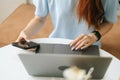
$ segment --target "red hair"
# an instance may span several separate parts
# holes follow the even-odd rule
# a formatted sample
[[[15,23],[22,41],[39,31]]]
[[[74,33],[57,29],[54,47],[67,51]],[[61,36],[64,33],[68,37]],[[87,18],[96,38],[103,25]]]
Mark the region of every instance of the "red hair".
[[[77,13],[79,21],[83,19],[86,20],[87,24],[88,22],[88,27],[93,26],[97,29],[99,29],[100,24],[102,24],[103,20],[104,10],[101,0],[79,0],[77,8]]]

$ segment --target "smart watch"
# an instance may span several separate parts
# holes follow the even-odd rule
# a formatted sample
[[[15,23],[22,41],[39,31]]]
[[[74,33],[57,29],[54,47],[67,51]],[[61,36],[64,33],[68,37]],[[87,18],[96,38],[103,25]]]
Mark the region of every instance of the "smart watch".
[[[97,37],[97,41],[99,41],[100,40],[102,35],[98,32],[100,31],[95,31],[91,32],[95,34],[94,35]]]

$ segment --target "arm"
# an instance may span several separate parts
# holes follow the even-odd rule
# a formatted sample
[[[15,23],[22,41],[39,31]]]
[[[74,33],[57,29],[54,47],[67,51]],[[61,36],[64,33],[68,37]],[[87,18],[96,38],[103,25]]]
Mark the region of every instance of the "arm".
[[[29,40],[31,36],[38,32],[44,23],[46,18],[47,17],[42,18],[37,16],[35,16],[28,24],[25,29],[22,30],[17,40],[15,41],[19,42],[23,37],[27,42]]]
[[[87,35],[83,34],[78,37],[69,44],[72,46],[72,49],[77,49],[75,50],[79,49],[83,49],[88,47],[97,41],[97,38],[94,33],[91,33]],[[98,30],[103,37],[107,32],[109,32],[113,25],[112,23],[106,23],[102,25],[101,25],[99,30]]]
[[[108,22],[100,26],[100,29],[98,30],[103,37],[107,32],[109,32],[114,24],[112,23],[108,23]]]
[[[117,14],[118,4],[118,0],[113,0],[115,1],[111,0],[107,0],[105,1],[106,0],[103,1],[105,9],[105,14],[104,15],[105,19],[107,22],[105,24],[101,25],[99,30],[96,30],[100,32],[99,33],[103,36],[112,28],[113,24],[111,24],[111,23],[115,23],[117,20]],[[85,35],[81,35],[70,43],[70,44],[73,48],[74,49],[80,49],[78,48],[82,49],[86,48],[91,45],[98,40],[97,39],[97,38],[94,33],[91,33],[88,35],[83,34]],[[110,23],[108,23],[108,22],[112,22]]]

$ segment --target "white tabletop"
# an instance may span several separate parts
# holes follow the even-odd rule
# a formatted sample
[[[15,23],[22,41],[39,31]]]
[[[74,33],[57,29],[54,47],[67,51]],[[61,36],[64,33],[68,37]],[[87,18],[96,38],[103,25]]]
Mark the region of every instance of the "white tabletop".
[[[18,56],[19,53],[22,52],[27,52],[27,51],[11,46],[13,45],[10,45],[0,48],[0,80],[64,80],[60,78],[53,78],[39,77],[35,77],[28,75],[28,74],[25,69]],[[105,75],[105,76],[104,80],[118,80],[118,78],[120,75],[120,61],[118,59],[111,55],[107,52],[101,49],[100,50],[100,55],[102,56],[111,57],[113,58],[111,63],[110,64],[110,65]],[[64,39],[52,38],[43,38],[39,39],[32,40],[34,41],[40,43],[38,42],[47,43],[57,43],[68,44],[71,40]]]

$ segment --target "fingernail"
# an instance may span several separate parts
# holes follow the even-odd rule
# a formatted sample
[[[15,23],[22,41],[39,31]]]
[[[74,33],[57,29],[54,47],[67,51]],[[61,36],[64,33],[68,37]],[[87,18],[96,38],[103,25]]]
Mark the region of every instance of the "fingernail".
[[[78,48],[75,48],[75,50],[78,50]]]
[[[74,50],[75,48],[76,47],[72,47],[71,50]]]
[[[81,50],[85,49],[81,47]]]

